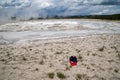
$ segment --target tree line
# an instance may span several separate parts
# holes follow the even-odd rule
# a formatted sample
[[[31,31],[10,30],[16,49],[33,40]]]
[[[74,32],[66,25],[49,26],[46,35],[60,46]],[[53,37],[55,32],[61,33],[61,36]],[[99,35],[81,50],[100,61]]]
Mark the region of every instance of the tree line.
[[[103,19],[108,20],[120,20],[120,14],[113,14],[111,15],[81,15],[67,16],[57,16],[59,15],[52,16],[48,16],[44,18],[40,17],[36,18],[32,17],[29,18],[29,20],[34,20],[47,19],[101,19],[105,20]],[[14,20],[18,19],[14,16],[10,18],[12,19],[10,20]]]
[[[59,18],[57,19],[62,18],[66,18],[70,19],[68,18],[73,19],[100,19],[113,20],[120,20],[120,14],[115,14],[111,15],[82,15],[68,16],[64,17],[60,16],[62,17],[56,16],[52,18]]]

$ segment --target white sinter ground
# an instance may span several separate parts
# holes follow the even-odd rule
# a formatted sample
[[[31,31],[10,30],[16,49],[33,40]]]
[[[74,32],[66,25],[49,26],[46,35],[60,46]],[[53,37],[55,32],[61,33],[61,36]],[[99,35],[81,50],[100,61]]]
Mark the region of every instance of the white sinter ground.
[[[74,37],[81,37],[87,35],[93,34],[97,34],[112,33],[112,34],[115,33],[120,33],[120,22],[118,21],[114,22],[110,21],[94,20],[89,20],[85,19],[79,20],[80,19],[76,20],[74,19],[72,20],[66,19],[63,19],[59,20],[44,20],[28,21],[14,23],[10,23],[2,25],[0,25],[0,44],[5,44],[12,43],[16,41],[22,41],[20,40],[24,41],[30,39],[30,40],[39,39],[50,39],[63,38],[67,37],[65,38]]]

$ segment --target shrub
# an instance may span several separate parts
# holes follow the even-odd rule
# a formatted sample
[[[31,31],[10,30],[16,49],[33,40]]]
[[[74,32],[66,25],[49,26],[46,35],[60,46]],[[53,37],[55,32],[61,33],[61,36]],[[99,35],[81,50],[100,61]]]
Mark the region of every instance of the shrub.
[[[77,53],[81,52],[81,50],[77,49],[76,50]]]
[[[57,76],[58,78],[63,79],[67,77],[63,74],[64,73],[59,72],[58,71]]]
[[[103,51],[105,47],[104,46],[100,48],[97,50],[102,52]]]
[[[49,78],[53,79],[54,77],[54,73],[48,73]]]
[[[66,67],[66,70],[70,70],[70,68],[68,67]]]
[[[43,65],[44,63],[44,61],[42,59],[39,64]]]
[[[115,69],[114,72],[117,73],[120,71],[117,69]]]
[[[82,75],[80,74],[76,74],[76,78],[81,79]]]
[[[25,61],[27,60],[26,57],[23,57],[22,60]]]
[[[40,69],[37,68],[34,70],[38,71]]]
[[[79,55],[78,59],[81,60],[82,60],[83,57]]]
[[[55,53],[57,54],[62,54],[62,51],[58,52]]]

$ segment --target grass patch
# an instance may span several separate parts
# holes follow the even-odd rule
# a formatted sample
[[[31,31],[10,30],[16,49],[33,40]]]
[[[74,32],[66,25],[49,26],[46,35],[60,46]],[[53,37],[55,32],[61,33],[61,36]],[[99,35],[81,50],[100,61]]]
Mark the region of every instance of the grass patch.
[[[55,53],[57,54],[62,54],[62,51],[58,52]]]
[[[66,69],[66,70],[70,70],[71,66],[67,66]]]
[[[105,46],[104,48],[104,46],[100,48],[97,50],[102,52],[103,51],[104,51]]]
[[[57,76],[58,78],[63,79],[67,77],[63,74],[64,73],[59,72],[58,71]]]
[[[37,68],[34,70],[38,71],[40,69]]]
[[[46,59],[46,55],[43,55],[43,58]]]
[[[25,61],[27,60],[26,57],[23,57],[22,60]]]
[[[77,53],[81,52],[81,50],[77,49],[76,50]]]
[[[5,59],[1,59],[0,61],[5,62],[6,60]]]
[[[44,61],[42,60],[38,63],[42,65],[44,64]]]
[[[96,56],[96,54],[92,54],[92,56]]]
[[[52,67],[55,66],[51,63],[50,62],[49,67]]]
[[[81,79],[82,77],[82,75],[80,74],[76,74],[76,78],[78,79]]]
[[[114,72],[117,73],[119,72],[119,69],[115,69]]]
[[[117,50],[116,46],[112,46],[111,48],[113,48],[113,49]]]
[[[78,58],[81,62],[83,59],[84,58],[80,55],[79,54]]]
[[[53,73],[48,73],[48,77],[52,79],[53,79],[55,74]]]
[[[87,56],[91,55],[89,54],[88,52]]]
[[[31,51],[32,51],[32,49],[28,49]]]

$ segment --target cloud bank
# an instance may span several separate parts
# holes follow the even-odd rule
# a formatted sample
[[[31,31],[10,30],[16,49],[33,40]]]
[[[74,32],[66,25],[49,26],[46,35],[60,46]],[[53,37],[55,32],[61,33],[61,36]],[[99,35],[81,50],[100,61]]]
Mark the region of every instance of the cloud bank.
[[[42,17],[58,15],[62,16],[75,15],[100,15],[115,14],[120,13],[120,0],[0,0],[0,19],[4,20],[9,19],[13,16],[15,16],[19,19],[23,19],[23,18],[27,19],[31,17],[40,17],[38,16]]]

